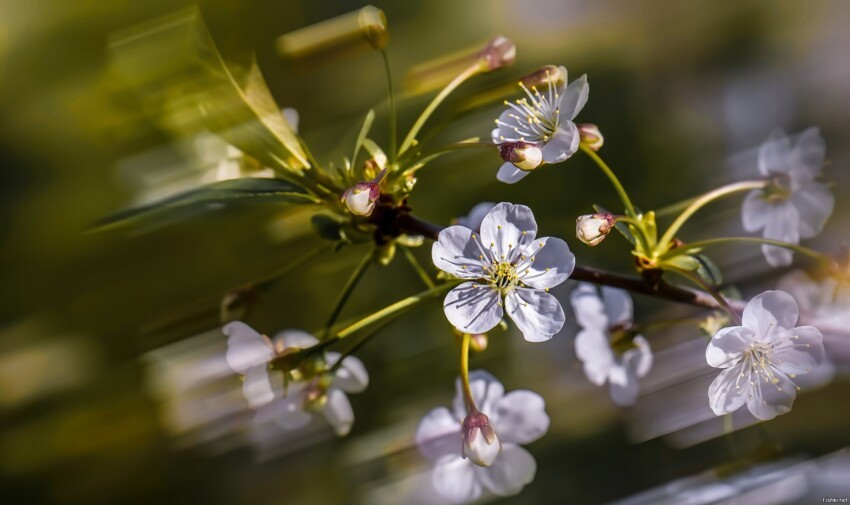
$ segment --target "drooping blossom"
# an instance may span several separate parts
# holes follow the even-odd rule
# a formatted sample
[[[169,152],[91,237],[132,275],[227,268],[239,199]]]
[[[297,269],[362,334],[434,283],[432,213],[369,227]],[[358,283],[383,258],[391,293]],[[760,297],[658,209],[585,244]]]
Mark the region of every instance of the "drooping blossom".
[[[780,291],[767,291],[751,299],[745,307],[741,326],[727,327],[720,330],[714,335],[706,350],[706,359],[709,365],[724,369],[708,388],[709,405],[717,416],[735,411],[746,403],[750,412],[759,419],[768,420],[790,411],[796,396],[797,386],[793,380],[797,375],[810,373],[824,361],[823,336],[817,328],[810,326],[796,326],[799,314],[798,305],[790,294]]]
[[[546,80],[549,88],[542,93],[534,84],[529,88],[520,80],[520,85],[527,96],[514,102],[504,102],[508,107],[496,121],[496,128],[492,130],[491,137],[495,144],[509,144],[523,143],[527,150],[529,145],[539,148],[544,164],[560,163],[568,158],[578,150],[580,139],[578,130],[573,120],[584,106],[588,98],[589,88],[585,74],[568,85],[568,76],[566,68],[561,65],[556,72],[547,70]],[[516,164],[507,159],[496,176],[499,180],[506,183],[518,182],[538,166],[523,166]]]
[[[445,298],[444,311],[450,323],[463,333],[485,333],[497,325],[506,312],[519,328],[526,340],[533,342],[546,341],[561,330],[565,320],[563,309],[557,299],[546,291],[568,279],[574,267],[575,259],[565,241],[552,237],[536,238],[537,226],[530,208],[503,202],[494,207],[482,221],[480,234],[464,226],[455,225],[442,230],[432,249],[432,260],[439,269],[457,277],[470,280],[454,288]]]
[[[571,302],[575,316],[581,328],[575,339],[575,350],[577,358],[582,362],[585,374],[592,383],[599,386],[608,382],[612,399],[619,405],[631,405],[635,403],[639,392],[638,379],[644,377],[649,371],[653,362],[653,356],[648,341],[641,335],[631,335],[630,331],[633,321],[633,305],[630,296],[623,290],[603,286],[600,291],[590,283],[581,283],[571,294]]]
[[[487,427],[493,430],[495,438],[489,445],[479,422],[467,422],[468,429],[464,431],[464,423],[468,415],[460,381],[457,381],[457,390],[452,409],[440,407],[429,412],[421,421],[416,434],[416,440],[421,452],[435,464],[431,475],[433,488],[442,497],[452,503],[468,503],[476,500],[486,493],[501,496],[518,494],[523,487],[532,481],[536,472],[536,460],[521,446],[532,442],[544,435],[550,423],[543,398],[531,391],[519,390],[505,394],[504,387],[495,377],[484,371],[472,371],[470,375],[470,385],[474,401],[478,409],[487,419]],[[463,456],[472,454],[473,449],[481,459],[477,463]],[[469,437],[474,437],[471,444],[479,447],[470,448]],[[489,466],[480,465],[489,462]]]
[[[360,393],[368,386],[369,377],[363,363],[355,357],[347,355],[335,370],[330,369],[342,356],[338,353],[326,353],[318,358],[314,367],[319,369],[309,373],[293,372],[293,379],[284,384],[283,372],[270,370],[271,361],[289,351],[312,347],[320,341],[306,332],[295,330],[285,330],[278,333],[272,340],[261,334],[243,322],[235,321],[224,326],[223,331],[228,338],[227,362],[231,369],[243,376],[243,393],[252,409],[257,410],[256,422],[273,421],[284,430],[295,430],[308,424],[316,413],[321,413],[339,436],[344,436],[349,432],[354,420],[354,414],[346,393]]]
[[[827,185],[816,180],[824,163],[825,143],[817,128],[810,128],[803,132],[793,145],[784,133],[776,130],[760,148],[758,159],[759,172],[773,182],[766,188],[751,191],[744,200],[742,211],[743,226],[749,233],[761,230],[763,238],[797,244],[803,239],[812,238],[821,231],[834,206],[834,196]],[[767,262],[773,267],[790,265],[794,255],[791,250],[771,245],[763,245],[762,250]]]

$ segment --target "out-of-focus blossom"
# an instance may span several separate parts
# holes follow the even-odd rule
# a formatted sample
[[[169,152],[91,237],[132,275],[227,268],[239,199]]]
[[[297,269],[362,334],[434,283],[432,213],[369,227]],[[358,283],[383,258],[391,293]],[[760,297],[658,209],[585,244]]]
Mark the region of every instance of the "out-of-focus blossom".
[[[483,50],[479,54],[479,58],[483,61],[486,71],[493,71],[503,67],[512,65],[516,59],[516,45],[510,40],[503,36],[497,36],[491,40]]]
[[[616,220],[612,214],[608,213],[597,213],[595,214],[579,216],[576,221],[576,235],[582,242],[590,246],[595,246],[603,241],[614,227]]]
[[[825,143],[817,128],[810,128],[802,133],[793,146],[787,136],[776,130],[759,149],[758,164],[760,174],[771,179],[772,183],[767,188],[751,191],[744,200],[742,211],[743,226],[749,233],[761,230],[764,238],[797,244],[803,239],[815,237],[821,231],[834,206],[834,196],[827,185],[814,179],[820,175],[825,155]],[[770,245],[763,245],[762,250],[767,262],[773,267],[789,265],[794,257],[790,250]]]
[[[421,421],[416,434],[416,441],[422,453],[435,464],[432,474],[432,483],[437,493],[452,503],[468,503],[476,500],[487,492],[500,496],[507,496],[519,493],[523,487],[532,481],[536,472],[536,463],[533,457],[521,446],[533,442],[546,433],[550,422],[543,398],[531,391],[519,390],[505,394],[504,387],[495,377],[484,371],[472,371],[470,375],[470,385],[474,401],[481,413],[488,417],[489,425],[498,435],[497,443],[501,442],[501,450],[489,466],[480,466],[465,458],[467,447],[462,447],[464,440],[463,425],[467,412],[461,384],[459,379],[452,410],[442,407],[432,410]]]
[[[442,230],[432,249],[432,260],[438,268],[459,278],[479,280],[463,283],[449,292],[444,301],[444,308],[447,319],[460,331],[466,333],[485,333],[501,322],[505,310],[521,331],[525,339],[532,342],[546,341],[561,330],[565,320],[563,309],[557,299],[547,292],[549,288],[559,285],[569,277],[575,265],[575,259],[565,241],[552,237],[536,238],[537,226],[530,208],[503,202],[494,207],[482,220],[480,236],[467,227],[456,225]]]
[[[798,306],[790,294],[780,291],[767,291],[751,299],[744,308],[741,326],[723,328],[714,335],[706,350],[706,359],[709,365],[724,369],[712,383],[708,391],[710,406],[717,416],[735,411],[746,403],[750,412],[759,419],[769,420],[790,410],[796,397],[797,386],[792,379],[797,375],[810,373],[824,361],[823,336],[817,328],[810,326],[796,326],[799,314]]]
[[[346,356],[335,371],[327,366],[337,364],[341,356],[337,353],[326,353],[320,365],[323,369],[316,374],[284,383],[283,373],[269,370],[269,362],[289,351],[312,347],[320,341],[306,332],[295,330],[286,330],[278,333],[273,340],[259,333],[244,323],[236,321],[226,325],[222,330],[228,338],[227,362],[231,369],[243,376],[243,392],[252,409],[258,410],[256,421],[260,423],[272,420],[283,429],[290,430],[301,428],[311,421],[314,413],[321,412],[339,436],[343,436],[349,432],[354,420],[354,414],[346,393],[361,393],[368,385],[368,374],[362,362],[354,356]]]
[[[577,125],[580,138],[580,142],[584,144],[594,152],[599,150],[604,144],[604,138],[600,130],[597,125],[590,123],[583,123]]]
[[[536,145],[541,151],[543,163],[553,164],[563,162],[578,150],[580,138],[578,130],[573,120],[584,106],[588,98],[589,88],[585,75],[568,85],[567,70],[563,67],[558,67],[558,75],[550,75],[550,71],[546,69],[547,92],[541,93],[534,84],[529,88],[520,80],[520,85],[528,97],[511,102],[504,101],[508,107],[496,121],[496,127],[491,134],[493,142],[497,144],[522,142]],[[528,169],[507,160],[501,167],[497,175],[498,180],[507,183],[515,183],[529,174]]]
[[[484,218],[496,205],[496,203],[490,202],[483,202],[474,206],[467,215],[459,217],[453,223],[470,229],[476,232],[480,232],[480,228]]]
[[[571,302],[575,316],[581,328],[575,340],[576,357],[582,362],[585,374],[590,381],[599,386],[608,382],[612,399],[619,405],[631,405],[635,403],[639,392],[638,379],[645,376],[652,366],[653,356],[649,344],[643,336],[637,335],[630,339],[627,331],[632,326],[633,308],[631,297],[625,291],[607,287],[601,287],[601,296],[596,287],[588,283],[582,283],[571,293]]]
[[[843,284],[832,277],[825,277],[817,281],[803,271],[794,271],[783,277],[778,284],[778,289],[785,291],[792,295],[799,305],[801,321],[814,326],[820,330],[824,337],[824,343],[829,359],[835,362],[850,362],[850,285]]]

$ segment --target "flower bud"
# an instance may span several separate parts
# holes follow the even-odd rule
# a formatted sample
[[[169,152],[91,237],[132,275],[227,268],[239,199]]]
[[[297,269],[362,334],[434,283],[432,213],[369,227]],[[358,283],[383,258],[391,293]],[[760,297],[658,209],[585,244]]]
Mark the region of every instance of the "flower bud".
[[[595,246],[602,242],[612,229],[616,221],[615,217],[609,213],[598,213],[596,214],[579,216],[576,221],[576,234],[578,239],[590,246]]]
[[[488,346],[488,335],[485,333],[481,333],[477,334],[470,334],[470,347],[476,352],[482,352],[486,350]]]
[[[497,36],[491,40],[483,50],[479,54],[480,61],[482,62],[484,71],[490,72],[506,66],[512,65],[516,58],[516,46],[512,41],[503,36]]]
[[[379,183],[373,181],[358,183],[344,192],[341,199],[351,213],[360,216],[369,216],[373,212],[376,201],[380,195]]]
[[[462,454],[464,458],[468,458],[472,463],[482,467],[487,467],[491,466],[502,449],[501,443],[492,427],[490,426],[488,416],[478,411],[468,413],[470,414],[464,419],[462,428],[463,434]]]
[[[502,159],[512,164],[521,170],[530,172],[542,164],[542,151],[536,144],[520,141],[516,142],[506,142],[499,144],[499,149]]]
[[[551,82],[553,85],[558,86],[565,83],[567,78],[565,67],[558,67],[551,65],[547,65],[521,78],[520,82],[528,88],[535,87],[545,87]]]
[[[341,56],[354,49],[370,47],[376,50],[384,49],[389,40],[386,16],[379,8],[367,6],[360,9],[280,36],[276,41],[277,54],[290,59],[303,60],[320,55],[324,57]]]
[[[597,125],[588,123],[577,124],[581,143],[585,145],[595,152],[599,150],[603,145],[604,139]]]

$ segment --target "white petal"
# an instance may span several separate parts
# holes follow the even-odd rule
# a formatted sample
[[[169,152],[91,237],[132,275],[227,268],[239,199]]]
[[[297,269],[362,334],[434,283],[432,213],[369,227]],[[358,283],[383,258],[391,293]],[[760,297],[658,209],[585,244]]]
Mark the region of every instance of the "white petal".
[[[517,205],[506,202],[502,202],[496,205],[484,218],[481,225],[481,239],[485,248],[492,248],[495,252],[494,259],[502,259],[510,261],[536,239],[537,225],[531,210],[526,205]]]
[[[799,216],[799,235],[804,238],[812,238],[821,232],[826,221],[833,211],[835,202],[834,195],[827,185],[816,181],[806,183],[798,189],[792,193],[791,200],[796,209]]]
[[[282,113],[287,122],[292,129],[298,134],[299,128],[299,114],[297,110],[293,108],[283,108]]]
[[[511,392],[494,402],[490,411],[485,412],[489,417],[492,426],[503,443],[513,443],[525,445],[536,440],[545,434],[550,424],[550,419],[546,412],[544,399],[536,393],[524,389]]]
[[[819,175],[824,163],[826,145],[817,127],[813,127],[806,130],[799,136],[793,149],[790,154],[791,173],[794,180],[811,180]]]
[[[243,378],[243,393],[251,408],[257,409],[273,401],[275,397],[271,384],[268,371],[267,366],[264,364],[247,369]]]
[[[638,378],[646,376],[652,367],[653,361],[653,354],[648,341],[641,334],[634,337],[633,342],[636,347],[627,351],[624,355],[623,359],[625,366],[629,368]]]
[[[635,404],[639,391],[639,387],[637,379],[632,370],[625,366],[619,365],[615,365],[610,369],[609,374],[610,393],[612,399],[617,405],[624,406],[629,406]]]
[[[603,286],[601,288],[602,298],[608,319],[608,327],[626,326],[631,325],[633,321],[633,300],[625,290]]]
[[[472,230],[463,226],[456,225],[443,229],[439,234],[438,241],[434,242],[432,249],[432,261],[436,267],[457,277],[470,279],[483,277],[482,261],[487,262],[488,258],[481,260],[482,250],[472,237]]]
[[[477,232],[480,230],[481,224],[484,218],[496,204],[492,202],[483,202],[474,206],[467,215],[457,219],[456,222],[457,224],[465,227]]]
[[[508,314],[518,327],[527,341],[532,342],[540,342],[548,340],[562,329],[565,321],[564,311],[556,298],[552,295],[544,291],[524,288],[514,288],[505,298],[505,307]]]
[[[227,362],[231,369],[238,373],[244,373],[249,369],[268,362],[272,359],[273,355],[272,347],[267,338],[243,322],[235,321],[224,326],[222,331],[227,337],[228,348],[226,355]]]
[[[333,385],[348,393],[359,393],[363,391],[368,387],[369,381],[369,376],[364,364],[361,360],[354,356],[348,356],[343,359],[341,366],[336,371]],[[328,352],[325,356],[329,366],[333,366],[339,358],[340,354]]]
[[[789,172],[791,168],[790,164],[791,146],[788,138],[781,130],[774,130],[766,141],[761,146],[759,150],[758,162],[759,170],[763,176],[768,176]]]
[[[763,244],[761,247],[762,253],[769,265],[775,268],[792,265],[793,260],[793,252],[790,250],[785,248]]]
[[[447,295],[444,301],[444,311],[447,318],[452,325],[460,331],[466,333],[484,333],[490,330],[500,322],[503,316],[503,310],[500,304],[500,294],[489,286],[472,282],[466,282],[452,289]]]
[[[775,384],[756,379],[756,385],[750,387],[750,394],[747,400],[747,407],[756,418],[763,420],[769,420],[790,411],[796,397],[796,386],[784,373],[774,370],[774,374],[777,381]]]
[[[586,74],[569,84],[561,100],[560,109],[560,114],[562,118],[567,118],[574,119],[583,108],[588,100],[589,94],[589,86]]]
[[[501,496],[510,496],[519,493],[523,487],[533,481],[536,471],[536,463],[533,457],[524,448],[511,444],[505,444],[501,453],[492,466],[485,468],[475,467],[475,472],[482,485],[494,494]]]
[[[817,368],[824,362],[825,356],[822,333],[816,328],[811,326],[802,326],[789,330],[790,338],[774,345],[773,352],[773,362],[779,361],[778,368],[786,374],[806,374]]]
[[[608,378],[609,372],[614,363],[615,358],[612,350],[608,342],[607,334],[601,331],[594,329],[582,329],[577,335],[575,341],[575,350],[577,358],[583,363],[584,372],[590,382],[598,386],[604,384]]]
[[[709,404],[714,413],[719,416],[733,412],[742,406],[746,400],[749,387],[749,376],[739,377],[743,371],[741,366],[737,366],[722,371],[713,381],[708,390]],[[736,383],[740,386],[736,388]]]
[[[340,389],[332,387],[327,391],[327,400],[323,408],[323,413],[325,417],[334,429],[338,436],[344,436],[348,434],[354,421],[354,415],[352,407],[345,393]]]
[[[534,258],[526,270],[519,272],[520,279],[526,285],[539,289],[552,288],[564,282],[573,271],[575,264],[575,257],[571,252],[566,242],[561,239],[552,237],[545,237],[534,241],[524,253],[529,260],[524,262],[520,260],[520,264],[529,264],[530,258]]]
[[[749,327],[736,326],[734,327],[726,327],[719,330],[714,334],[706,349],[706,361],[710,366],[718,368],[729,368],[736,365],[741,358],[744,352],[750,345],[755,337],[754,330]]]
[[[288,431],[297,430],[307,425],[312,420],[312,415],[303,409],[303,398],[299,390],[291,388],[287,396],[279,399],[265,406],[256,413],[255,422],[260,423],[273,422],[282,429]]]
[[[798,244],[800,239],[800,220],[798,210],[789,202],[784,202],[780,204],[773,205],[773,209],[767,220],[767,224],[763,233],[764,238],[791,243]],[[780,247],[768,245],[762,245],[762,251],[768,263],[774,267],[786,266],[791,263],[793,255],[792,251]]]
[[[434,461],[446,455],[457,455],[462,440],[461,425],[452,415],[446,407],[440,407],[430,411],[420,422],[416,432],[415,439],[420,451],[429,459]]]
[[[302,330],[284,330],[277,333],[273,340],[275,350],[279,353],[288,348],[296,348],[303,349],[311,347],[319,343],[318,339],[312,335]]]
[[[521,180],[531,173],[530,171],[521,170],[511,163],[509,162],[504,162],[497,173],[497,179],[504,183],[513,184]]]
[[[494,406],[504,395],[504,386],[493,375],[486,371],[482,370],[472,370],[469,375],[470,388],[473,400],[480,411],[489,416],[490,412],[494,410]],[[462,386],[460,378],[456,379],[456,394],[453,400],[453,412],[458,422],[461,423],[468,413],[465,403]]]
[[[542,148],[543,159],[545,163],[553,164],[562,162],[574,154],[578,149],[580,141],[580,137],[577,128],[573,122],[562,120],[561,124],[551,137]]]
[[[745,307],[742,318],[742,325],[755,331],[755,339],[765,339],[771,332],[774,326],[786,329],[793,329],[798,319],[799,311],[797,304],[791,295],[781,291],[769,290],[758,295],[749,301]]]
[[[743,201],[741,214],[743,227],[747,231],[753,233],[766,227],[772,212],[773,204],[769,203],[763,190],[753,190],[748,193]]]
[[[609,328],[609,324],[606,311],[597,289],[593,284],[582,282],[571,293],[570,299],[575,318],[583,328],[592,328],[601,331],[607,332]]]
[[[457,454],[444,456],[436,464],[432,474],[432,483],[435,490],[442,496],[453,503],[460,504],[472,502],[482,495],[482,487],[474,469],[479,468],[469,461],[462,458],[460,454],[460,447],[458,446]]]
[[[502,448],[498,435],[489,441],[483,434],[480,427],[475,427],[471,429],[469,434],[464,436],[462,443],[462,456],[466,458],[478,466],[487,467],[491,466],[500,453]]]

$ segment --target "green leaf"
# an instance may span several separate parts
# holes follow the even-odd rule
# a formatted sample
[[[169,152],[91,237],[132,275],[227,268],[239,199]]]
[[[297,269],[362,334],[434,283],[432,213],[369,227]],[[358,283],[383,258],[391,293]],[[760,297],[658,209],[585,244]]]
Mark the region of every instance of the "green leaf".
[[[692,271],[698,270],[701,264],[699,260],[693,256],[687,255],[681,254],[683,255],[678,255],[664,261],[664,263],[683,270]]]
[[[718,266],[707,255],[701,254],[692,255],[700,264],[700,265],[696,272],[705,280],[714,285],[720,285],[722,282],[722,274]]]
[[[351,163],[352,165],[356,164],[357,157],[362,146],[372,126],[375,116],[374,110],[370,109],[365,118],[356,141]]]
[[[345,224],[327,214],[317,214],[311,217],[311,222],[314,229],[319,236],[327,240],[336,242],[337,241],[344,240],[344,235],[342,229]]]
[[[218,212],[240,206],[260,205],[273,203],[304,204],[313,204],[317,201],[301,188],[289,182],[280,179],[258,178],[243,178],[216,182],[172,196],[152,204],[131,208],[106,217],[95,224],[96,231],[100,231],[118,226],[146,223],[165,224],[193,218],[212,212]]]

